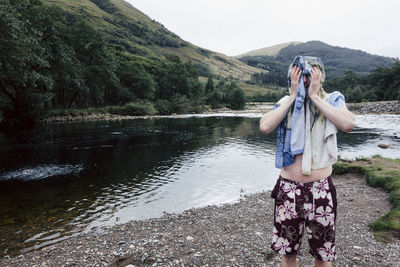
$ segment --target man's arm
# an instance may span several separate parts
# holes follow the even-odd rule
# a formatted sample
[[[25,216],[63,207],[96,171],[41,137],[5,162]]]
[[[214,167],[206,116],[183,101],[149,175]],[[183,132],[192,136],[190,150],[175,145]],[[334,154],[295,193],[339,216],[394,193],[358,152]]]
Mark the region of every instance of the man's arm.
[[[298,87],[299,82],[301,74],[301,70],[298,66],[292,67],[291,76],[291,88],[290,97],[285,102],[281,103],[279,107],[267,113],[261,118],[260,123],[260,129],[262,133],[267,134],[273,131],[280,123],[284,118],[293,104],[296,98]]]
[[[337,108],[324,101],[319,97],[317,93],[321,85],[321,72],[317,67],[313,67],[311,74],[311,82],[308,91],[308,96],[313,103],[324,115],[328,120],[332,122],[335,126],[343,131],[348,132],[352,131],[355,126],[355,120],[354,116],[347,108],[345,102],[341,107]]]
[[[295,96],[290,96],[287,100],[282,102],[279,107],[271,111],[270,111],[263,116],[260,121],[260,129],[262,133],[267,134],[271,132],[279,125],[286,115],[293,104],[295,100]]]

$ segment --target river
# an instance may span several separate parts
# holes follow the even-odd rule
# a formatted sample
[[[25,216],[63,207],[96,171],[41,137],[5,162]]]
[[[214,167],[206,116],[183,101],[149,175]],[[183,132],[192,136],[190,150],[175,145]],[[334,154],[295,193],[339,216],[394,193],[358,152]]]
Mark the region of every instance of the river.
[[[259,132],[258,125],[261,114],[255,113],[236,114],[222,113],[218,114],[174,116],[160,118],[114,121],[100,121],[43,125],[31,131],[0,135],[0,252],[5,255],[42,247],[89,230],[101,231],[103,227],[135,220],[161,216],[165,213],[180,212],[189,208],[236,201],[244,194],[271,189],[278,175],[278,170],[274,167],[275,133],[264,135]],[[400,115],[357,115],[355,131],[348,133],[338,132],[338,145],[340,157],[349,159],[380,154],[385,157],[400,158]],[[379,142],[391,146],[386,149],[378,148]]]

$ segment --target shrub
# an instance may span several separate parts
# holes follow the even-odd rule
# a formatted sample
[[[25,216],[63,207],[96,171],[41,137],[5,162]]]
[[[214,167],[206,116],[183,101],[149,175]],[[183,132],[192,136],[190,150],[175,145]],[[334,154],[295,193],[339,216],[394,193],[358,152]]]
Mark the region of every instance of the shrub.
[[[131,102],[126,104],[122,106],[111,106],[107,107],[107,111],[111,114],[120,115],[141,116],[146,115],[154,115],[157,113],[155,108],[153,104],[150,102],[143,101],[139,101],[137,102]]]

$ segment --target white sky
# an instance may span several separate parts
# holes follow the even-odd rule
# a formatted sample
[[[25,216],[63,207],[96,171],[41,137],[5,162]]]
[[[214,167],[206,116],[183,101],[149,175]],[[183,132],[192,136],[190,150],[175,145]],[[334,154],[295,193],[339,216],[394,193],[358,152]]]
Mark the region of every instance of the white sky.
[[[185,40],[195,45],[231,56],[237,55],[253,50],[291,41],[303,41],[318,40],[332,45],[362,50],[372,54],[394,57],[400,57],[400,0],[337,0],[333,1],[315,0],[302,1],[286,0],[126,0],[151,18],[161,23],[167,28]]]

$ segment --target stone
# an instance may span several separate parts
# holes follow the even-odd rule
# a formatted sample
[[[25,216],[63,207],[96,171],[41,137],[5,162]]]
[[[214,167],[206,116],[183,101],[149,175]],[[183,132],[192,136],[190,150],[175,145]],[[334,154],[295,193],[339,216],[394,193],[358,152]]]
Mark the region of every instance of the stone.
[[[377,145],[379,146],[378,147],[385,149],[389,148],[391,146],[389,144],[381,143]]]

